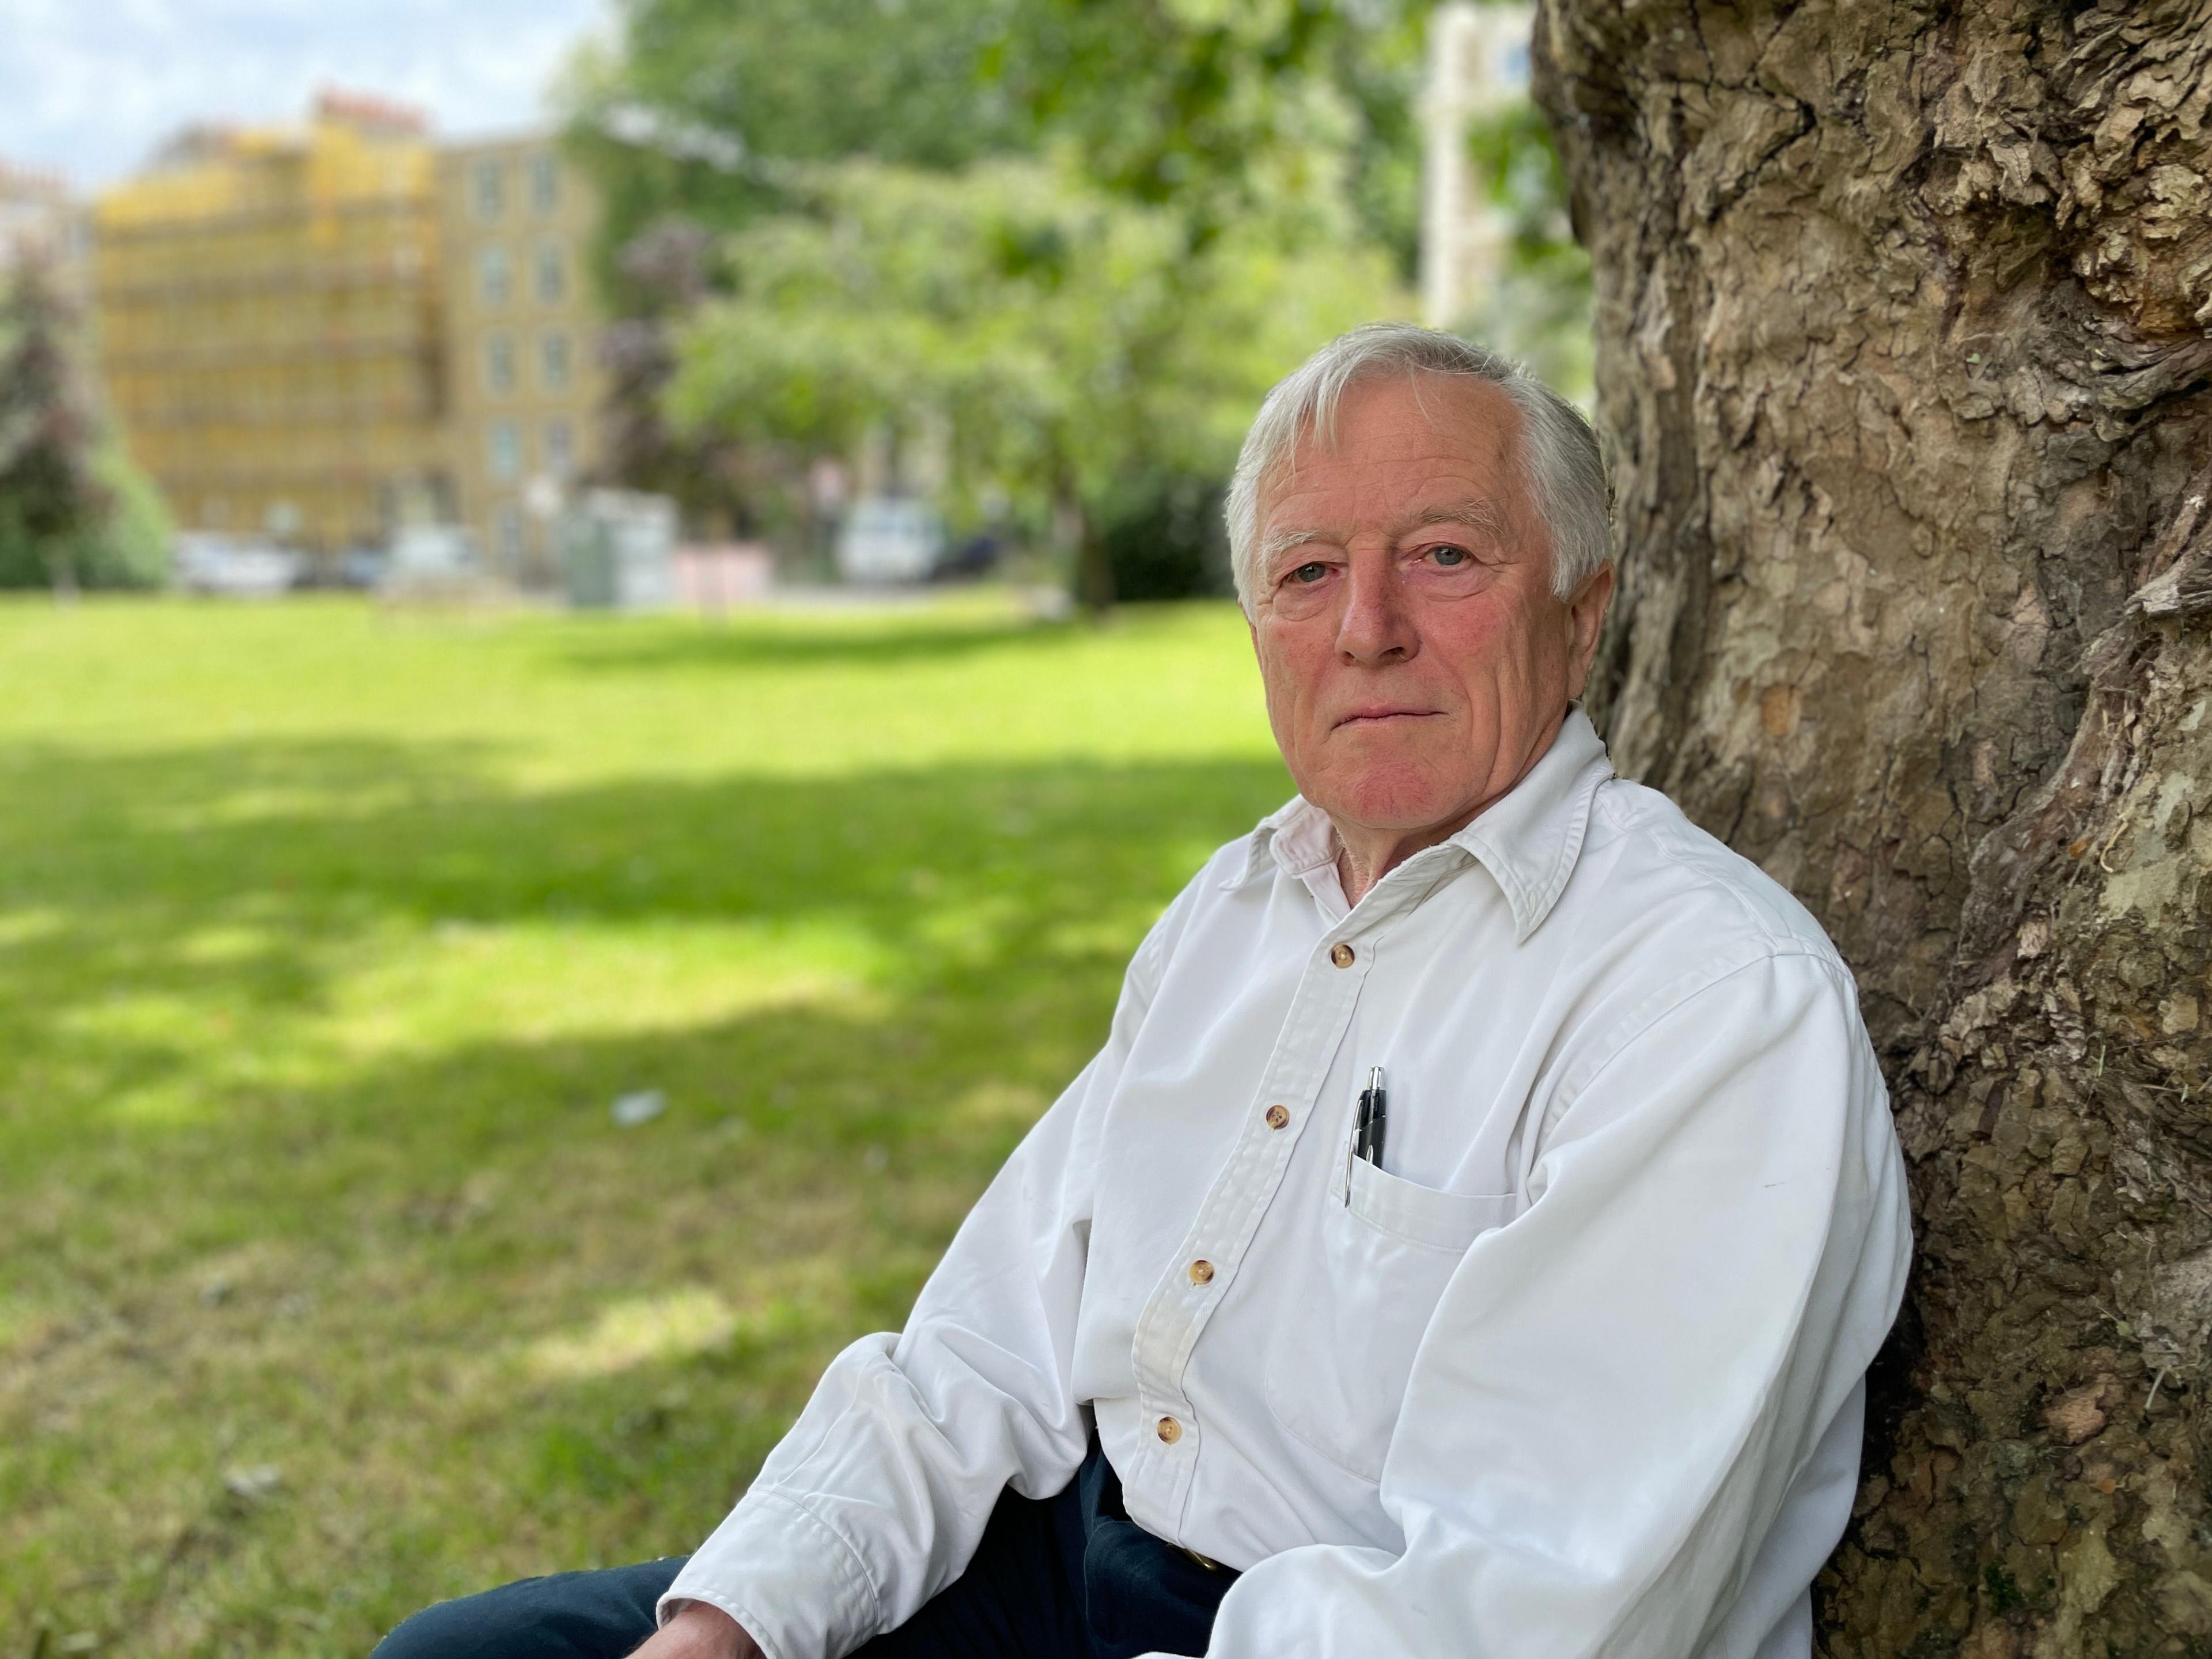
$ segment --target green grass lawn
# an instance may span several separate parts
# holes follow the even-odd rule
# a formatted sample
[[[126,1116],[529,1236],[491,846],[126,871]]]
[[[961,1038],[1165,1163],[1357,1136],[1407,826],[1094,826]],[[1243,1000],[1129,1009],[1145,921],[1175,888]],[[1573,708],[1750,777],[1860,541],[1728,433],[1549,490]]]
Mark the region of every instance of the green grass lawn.
[[[1225,605],[1128,611],[1105,628],[1033,623],[977,597],[891,615],[769,615],[720,623],[397,615],[358,605],[0,604],[0,1653],[359,1654],[415,1606],[510,1577],[685,1551],[715,1522],[845,1340],[896,1323],[975,1193],[1102,1036],[1126,954],[1206,853],[1285,797],[1239,620]],[[659,1090],[665,1112],[626,1128],[611,1103]]]

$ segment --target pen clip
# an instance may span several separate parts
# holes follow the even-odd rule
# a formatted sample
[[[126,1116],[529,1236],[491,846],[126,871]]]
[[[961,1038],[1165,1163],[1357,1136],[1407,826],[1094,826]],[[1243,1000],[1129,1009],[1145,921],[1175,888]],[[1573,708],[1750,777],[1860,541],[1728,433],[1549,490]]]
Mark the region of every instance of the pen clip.
[[[1349,1207],[1352,1160],[1363,1158],[1379,1167],[1379,1148],[1375,1133],[1385,1108],[1384,1070],[1379,1065],[1370,1069],[1367,1087],[1359,1093],[1352,1133],[1348,1141],[1345,1175],[1345,1203]]]

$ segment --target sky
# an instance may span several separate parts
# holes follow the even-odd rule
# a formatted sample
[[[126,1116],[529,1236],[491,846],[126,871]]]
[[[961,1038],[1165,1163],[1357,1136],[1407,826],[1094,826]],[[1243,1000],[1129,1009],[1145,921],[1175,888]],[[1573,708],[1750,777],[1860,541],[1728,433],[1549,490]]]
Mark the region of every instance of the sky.
[[[456,137],[529,125],[547,114],[544,94],[573,46],[588,32],[604,32],[607,0],[0,0],[0,161],[59,172],[81,189],[93,189],[132,172],[163,138],[185,123],[206,120],[264,122],[299,118],[319,87],[334,86],[426,106],[438,131]]]

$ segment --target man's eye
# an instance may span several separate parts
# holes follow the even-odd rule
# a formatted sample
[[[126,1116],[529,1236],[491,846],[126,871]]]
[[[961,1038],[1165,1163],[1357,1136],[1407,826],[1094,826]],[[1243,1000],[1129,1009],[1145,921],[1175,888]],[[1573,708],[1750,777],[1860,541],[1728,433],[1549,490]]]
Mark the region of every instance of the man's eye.
[[[1294,583],[1310,584],[1324,578],[1328,572],[1328,566],[1321,562],[1310,562],[1295,568],[1290,573],[1289,580]]]
[[[1470,562],[1472,556],[1465,549],[1448,544],[1441,544],[1430,549],[1430,555],[1436,563],[1442,567],[1449,568],[1460,566]]]

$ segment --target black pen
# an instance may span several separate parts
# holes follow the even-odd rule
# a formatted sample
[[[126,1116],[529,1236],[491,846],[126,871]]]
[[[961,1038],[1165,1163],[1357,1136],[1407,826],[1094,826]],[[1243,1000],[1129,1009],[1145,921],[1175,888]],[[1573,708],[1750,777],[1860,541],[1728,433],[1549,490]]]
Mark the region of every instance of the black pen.
[[[1380,1168],[1384,1146],[1387,1121],[1387,1097],[1382,1067],[1371,1067],[1367,1087],[1359,1097],[1354,1137],[1354,1155]]]

